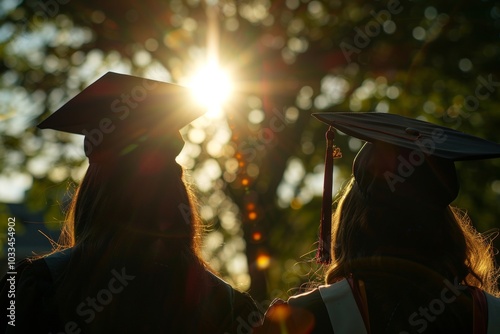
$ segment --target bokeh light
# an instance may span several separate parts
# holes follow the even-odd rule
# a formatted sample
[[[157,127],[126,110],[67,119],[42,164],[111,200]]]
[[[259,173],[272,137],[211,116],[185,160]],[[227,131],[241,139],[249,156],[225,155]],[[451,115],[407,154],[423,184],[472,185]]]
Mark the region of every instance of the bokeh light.
[[[267,269],[269,267],[271,260],[268,254],[261,254],[257,256],[256,262],[258,269],[263,270]]]
[[[252,239],[255,241],[260,241],[262,238],[262,233],[260,232],[254,232],[252,235]]]

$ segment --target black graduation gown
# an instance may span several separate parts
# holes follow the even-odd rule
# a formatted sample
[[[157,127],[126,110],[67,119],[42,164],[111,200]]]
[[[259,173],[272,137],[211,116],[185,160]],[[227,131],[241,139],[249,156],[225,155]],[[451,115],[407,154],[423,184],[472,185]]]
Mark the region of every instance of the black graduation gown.
[[[268,310],[262,327],[256,329],[256,334],[266,334],[283,333],[283,327],[291,334],[364,333],[452,333],[494,334],[500,333],[500,299],[486,293],[478,288],[461,285],[454,282],[446,281],[433,299],[418,299],[426,293],[419,291],[402,293],[389,282],[385,282],[384,286],[371,284],[372,292],[366,291],[362,282],[345,279],[330,285],[325,285],[290,298],[286,301],[276,299]],[[386,305],[393,306],[388,318],[385,313]],[[395,296],[399,296],[398,301],[394,303]],[[373,305],[368,302],[372,297]]]
[[[0,333],[51,333],[55,334],[100,333],[237,333],[247,334],[261,321],[262,313],[248,294],[235,290],[227,283],[213,274],[205,270],[199,275],[205,275],[208,287],[200,298],[198,280],[202,277],[190,277],[191,282],[179,283],[172,279],[176,273],[167,267],[157,267],[154,272],[130,272],[125,267],[112,269],[101,290],[81,300],[73,310],[71,319],[61,317],[61,308],[55,297],[57,287],[54,278],[60,277],[68,258],[57,253],[47,258],[35,260],[25,260],[17,267],[15,304],[16,302],[15,327],[8,324],[9,318],[3,316],[0,322]],[[6,310],[12,298],[8,296],[10,284],[7,280],[11,275],[5,275],[0,283],[0,301],[2,309]],[[190,296],[197,300],[197,305],[184,305],[177,296]],[[161,289],[151,288],[152,277],[161,284]]]

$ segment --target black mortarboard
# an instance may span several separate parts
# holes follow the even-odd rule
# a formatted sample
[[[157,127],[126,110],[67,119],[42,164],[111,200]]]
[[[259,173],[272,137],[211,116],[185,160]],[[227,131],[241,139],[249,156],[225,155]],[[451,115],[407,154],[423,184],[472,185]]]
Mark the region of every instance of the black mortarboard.
[[[342,112],[316,113],[312,115],[330,126],[327,136],[328,146],[333,147],[333,128],[367,142],[358,153],[353,164],[353,175],[360,190],[369,203],[379,206],[390,205],[404,210],[414,205],[432,208],[444,208],[456,198],[459,188],[454,161],[484,159],[500,157],[500,145],[459,131],[418,120],[394,114],[371,112],[364,113]],[[318,261],[325,263],[330,262],[331,210],[331,196],[333,158],[331,153],[327,153],[326,161],[323,209],[320,236],[320,246],[318,250]]]
[[[206,110],[193,102],[193,98],[189,89],[178,85],[152,80],[134,76],[108,72],[66,103],[38,125],[42,130],[47,128],[71,133],[85,135],[85,153],[91,163],[111,160],[123,154],[132,148],[144,145],[161,145],[165,153],[175,158],[182,148],[183,143],[180,137],[179,130],[203,114]]]

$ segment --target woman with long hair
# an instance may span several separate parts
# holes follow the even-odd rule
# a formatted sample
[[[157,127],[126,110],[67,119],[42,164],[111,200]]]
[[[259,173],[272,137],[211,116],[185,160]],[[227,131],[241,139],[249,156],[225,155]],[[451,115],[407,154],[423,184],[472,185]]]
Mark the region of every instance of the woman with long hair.
[[[236,333],[243,323],[259,322],[260,314],[250,296],[234,289],[216,275],[202,258],[200,252],[203,228],[196,210],[196,201],[183,176],[183,169],[174,161],[184,143],[177,130],[202,114],[189,103],[189,96],[184,88],[131,76],[108,73],[43,122],[38,127],[85,134],[85,150],[90,164],[70,206],[58,246],[50,255],[25,261],[17,268],[16,327],[7,326],[6,330],[20,333]]]
[[[480,234],[473,228],[466,214],[450,205],[458,194],[459,185],[454,164],[456,160],[500,157],[500,145],[442,127],[392,114],[368,113],[332,113],[316,115],[320,120],[349,135],[368,141],[358,154],[353,164],[353,176],[340,193],[332,219],[331,233],[324,234],[320,244],[331,245],[321,259],[330,259],[325,278],[325,284],[303,294],[291,297],[287,302],[278,301],[268,310],[264,324],[258,333],[279,333],[284,327],[291,333],[494,333],[500,332],[500,303],[498,285],[499,272],[495,265],[491,239]],[[332,189],[330,183],[324,189]]]

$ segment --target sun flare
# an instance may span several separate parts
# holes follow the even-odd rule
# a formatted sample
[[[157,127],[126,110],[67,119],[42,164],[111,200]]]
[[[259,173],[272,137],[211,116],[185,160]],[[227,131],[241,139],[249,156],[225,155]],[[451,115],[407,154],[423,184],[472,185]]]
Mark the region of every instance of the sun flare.
[[[207,117],[215,118],[221,115],[224,103],[229,99],[232,91],[232,84],[230,76],[228,72],[220,67],[216,64],[208,64],[207,66],[201,67],[187,80],[187,84],[192,90],[196,101],[207,107]]]

